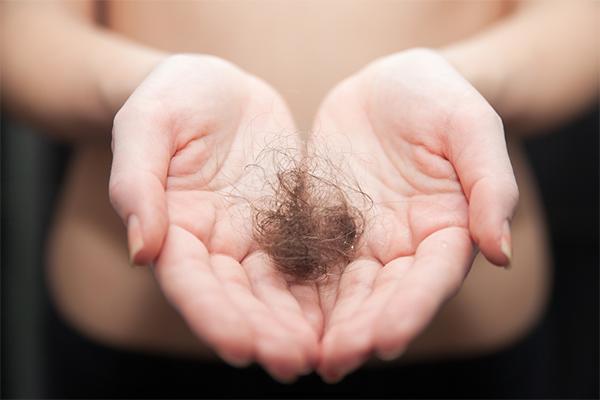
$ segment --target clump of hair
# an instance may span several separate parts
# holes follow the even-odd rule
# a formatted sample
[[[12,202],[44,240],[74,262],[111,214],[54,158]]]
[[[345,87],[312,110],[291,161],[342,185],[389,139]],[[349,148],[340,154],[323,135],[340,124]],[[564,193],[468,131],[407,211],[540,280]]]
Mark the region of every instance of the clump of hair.
[[[270,146],[258,157],[263,161],[268,160],[274,165],[267,169],[275,172],[263,176],[269,194],[252,203],[253,221],[253,238],[277,269],[297,281],[315,280],[329,274],[335,268],[342,270],[354,259],[366,224],[364,209],[372,201],[362,190],[353,176],[346,155],[332,146],[326,146],[323,137],[313,137],[299,147],[283,148],[279,146]]]

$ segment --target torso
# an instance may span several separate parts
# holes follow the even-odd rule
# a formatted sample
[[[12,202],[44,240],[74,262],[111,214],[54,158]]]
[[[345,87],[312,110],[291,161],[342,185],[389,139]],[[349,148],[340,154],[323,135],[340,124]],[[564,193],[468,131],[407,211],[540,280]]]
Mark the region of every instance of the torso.
[[[492,23],[508,11],[502,2],[320,1],[183,1],[157,2],[119,1],[106,5],[106,21],[110,28],[144,43],[173,52],[195,52],[223,57],[272,84],[288,102],[301,129],[309,129],[322,97],[337,83],[375,58],[417,46],[438,47],[461,39]],[[109,140],[104,143],[91,143],[77,148],[67,175],[49,246],[49,284],[57,307],[68,322],[85,335],[103,343],[118,347],[214,359],[213,353],[191,334],[183,321],[162,297],[150,269],[130,266],[128,262],[125,227],[110,206],[107,190],[111,158]],[[460,293],[445,306],[428,329],[411,347],[406,359],[487,352],[510,344],[527,332],[543,312],[549,285],[549,260],[543,220],[534,184],[516,142],[510,150],[521,193],[520,207],[512,226],[515,258],[511,272],[488,265],[482,257],[478,257]]]

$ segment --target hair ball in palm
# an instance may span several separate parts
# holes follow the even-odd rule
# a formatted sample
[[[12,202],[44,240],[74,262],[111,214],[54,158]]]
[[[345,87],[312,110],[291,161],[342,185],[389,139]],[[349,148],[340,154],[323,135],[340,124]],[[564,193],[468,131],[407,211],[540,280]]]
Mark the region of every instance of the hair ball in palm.
[[[260,248],[264,251],[275,267],[298,282],[318,279],[330,273],[337,268],[342,271],[355,257],[360,239],[365,228],[365,219],[363,210],[370,200],[350,174],[347,160],[342,153],[332,154],[332,147],[328,147],[326,153],[316,154],[315,146],[310,145],[296,152],[275,150],[276,172],[266,180],[270,193],[253,204],[253,236]]]

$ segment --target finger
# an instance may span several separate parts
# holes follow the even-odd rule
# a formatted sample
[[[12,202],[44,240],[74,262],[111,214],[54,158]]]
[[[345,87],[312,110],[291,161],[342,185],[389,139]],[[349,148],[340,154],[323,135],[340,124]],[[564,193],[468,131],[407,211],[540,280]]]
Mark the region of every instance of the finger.
[[[146,111],[142,114],[131,107],[120,111],[115,120],[113,130],[113,160],[109,188],[110,199],[113,206],[127,226],[130,257],[130,263],[138,265],[146,265],[157,257],[168,229],[169,222],[165,192],[165,186],[171,154],[168,139],[169,133],[161,130],[162,123],[153,119],[152,114]]]
[[[469,203],[469,226],[473,239],[487,259],[492,263],[501,266],[509,265],[512,258],[512,247],[510,229],[510,222],[517,208],[519,193],[506,147],[502,124],[498,116],[490,109],[490,113],[476,119],[471,116],[458,117],[461,121],[461,127],[467,131],[459,131],[455,126],[450,141],[450,158],[455,167]]]
[[[226,291],[228,296],[244,318],[252,332],[255,358],[272,377],[281,382],[290,382],[309,370],[312,362],[306,354],[306,345],[314,335],[306,321],[302,321],[302,313],[298,305],[294,307],[289,298],[268,293],[267,297],[273,296],[278,300],[278,304],[270,307],[258,298],[256,291],[262,298],[270,290],[256,283],[251,284],[251,280],[246,271],[256,266],[242,268],[239,263],[228,257],[220,255],[215,255],[210,258],[213,270],[218,277]],[[297,332],[307,333],[308,338],[299,338]],[[313,344],[316,352],[317,341],[313,339]],[[287,323],[279,318],[291,318]],[[263,282],[266,287],[274,282]],[[297,323],[300,327],[289,327]]]
[[[223,287],[211,270],[209,255],[203,244],[190,233],[174,225],[171,225],[162,251],[153,268],[157,280],[165,296],[184,318],[194,333],[216,351],[219,356],[234,366],[246,365],[253,360],[253,337],[244,317],[233,303],[227,296]]]
[[[417,335],[423,331],[443,304],[458,292],[474,259],[475,253],[471,238],[467,229],[453,227],[441,230],[427,237],[419,246],[415,255],[414,263],[395,289],[393,296],[389,299],[375,325],[374,348],[379,357],[386,360],[396,358]]]
[[[297,300],[292,294],[284,275],[274,271],[270,268],[265,267],[265,256],[261,257],[250,257],[244,264],[253,292],[257,299],[267,306],[272,314],[288,332],[289,336],[304,353],[304,361],[300,368],[301,373],[310,370],[315,366],[318,354],[318,332],[314,331],[306,319],[303,310]],[[310,298],[318,304],[318,298],[315,294]],[[304,295],[308,294],[305,290]]]
[[[320,305],[318,290],[314,284],[289,284],[289,291],[296,300],[302,312],[304,317],[314,331],[318,339],[322,338],[324,326],[324,319],[323,312]]]
[[[469,214],[470,221],[469,226],[474,240],[488,261],[496,265],[509,267],[512,262],[512,238],[510,228],[510,224],[518,202],[518,189],[511,184],[499,185],[496,180],[487,178],[481,180],[474,185],[470,201]]]
[[[321,358],[318,371],[324,380],[331,383],[337,382],[362,364],[372,351],[374,343],[373,338],[375,324],[389,299],[393,294],[400,278],[410,266],[412,258],[403,258],[391,262],[382,269],[381,264],[376,261],[365,263],[356,268],[350,267],[341,278],[335,306],[327,323],[327,328],[322,343]]]

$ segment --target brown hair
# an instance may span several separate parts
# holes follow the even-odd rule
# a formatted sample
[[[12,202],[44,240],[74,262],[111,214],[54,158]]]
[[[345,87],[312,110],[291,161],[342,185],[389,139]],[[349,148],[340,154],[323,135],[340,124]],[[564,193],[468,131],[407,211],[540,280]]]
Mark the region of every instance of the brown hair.
[[[316,280],[326,275],[336,266],[342,270],[354,259],[366,224],[365,209],[372,203],[370,197],[362,191],[350,168],[348,157],[333,146],[327,146],[324,137],[312,136],[300,150],[288,149],[284,151],[279,146],[268,146],[259,157],[262,161],[267,160],[275,164],[271,176],[265,176],[265,187],[271,193],[252,202],[252,235],[259,247],[264,251],[275,267],[296,281]]]

